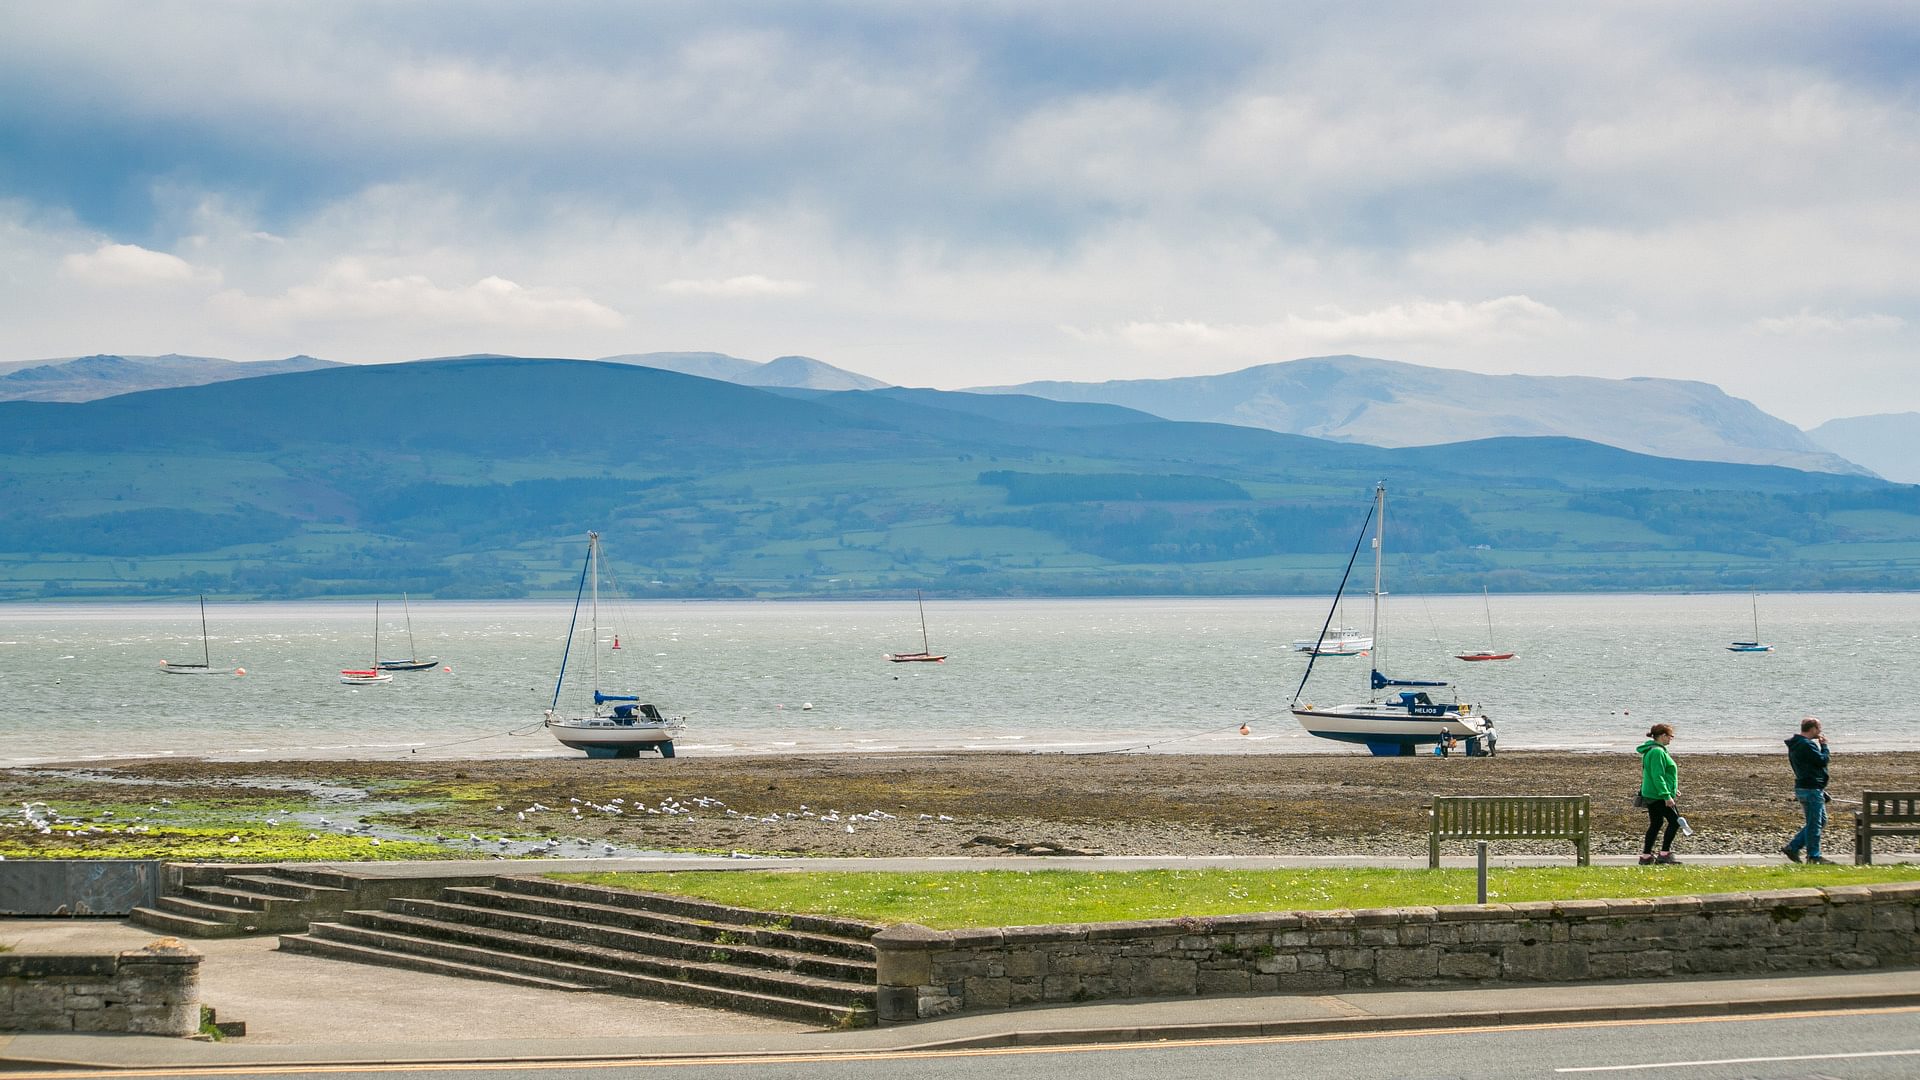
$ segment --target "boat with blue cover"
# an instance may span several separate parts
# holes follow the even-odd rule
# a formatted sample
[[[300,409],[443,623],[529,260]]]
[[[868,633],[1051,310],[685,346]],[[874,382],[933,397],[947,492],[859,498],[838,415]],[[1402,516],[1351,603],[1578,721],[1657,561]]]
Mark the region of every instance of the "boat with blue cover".
[[[1329,626],[1370,525],[1373,529],[1374,568],[1372,636],[1376,644],[1367,700],[1326,706],[1300,701],[1315,658],[1312,653],[1289,711],[1309,734],[1330,740],[1363,744],[1378,757],[1412,755],[1419,746],[1439,743],[1449,738],[1464,742],[1469,754],[1492,753],[1494,739],[1493,722],[1474,705],[1457,701],[1457,696],[1440,692],[1453,688],[1448,681],[1390,678],[1379,670],[1382,614],[1385,484],[1375,488],[1375,498],[1327,617]]]
[[[589,532],[587,553],[551,706],[545,710],[545,726],[563,746],[583,751],[594,758],[633,758],[644,752],[658,753],[663,758],[675,757],[674,738],[683,731],[686,717],[668,717],[638,695],[604,693],[600,688],[601,673],[600,656],[601,647],[599,589],[599,533]],[[591,581],[591,602],[586,644],[590,658],[590,705],[571,716],[561,712],[561,696],[581,611]]]
[[[1751,595],[1753,616],[1754,634],[1753,640],[1735,641],[1726,646],[1729,652],[1748,653],[1771,652],[1773,648],[1772,644],[1763,643],[1760,639],[1758,631],[1757,604],[1757,593]]]

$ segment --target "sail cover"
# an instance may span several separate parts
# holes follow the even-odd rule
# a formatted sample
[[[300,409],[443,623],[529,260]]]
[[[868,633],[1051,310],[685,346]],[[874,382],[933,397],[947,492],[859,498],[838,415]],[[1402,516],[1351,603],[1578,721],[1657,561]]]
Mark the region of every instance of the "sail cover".
[[[1386,677],[1376,669],[1371,672],[1371,684],[1374,689],[1380,689],[1388,687],[1444,687],[1450,685],[1447,681],[1436,681],[1393,679]]]
[[[641,699],[635,695],[618,695],[606,694],[596,690],[594,694],[594,704],[600,704],[617,701],[637,702]]]

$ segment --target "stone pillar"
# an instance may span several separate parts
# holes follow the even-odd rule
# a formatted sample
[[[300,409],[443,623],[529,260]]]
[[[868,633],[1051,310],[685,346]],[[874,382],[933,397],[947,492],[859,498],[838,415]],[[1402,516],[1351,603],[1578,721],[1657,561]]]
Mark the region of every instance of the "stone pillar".
[[[143,1034],[186,1036],[198,1033],[200,1026],[200,966],[203,956],[182,944],[177,938],[160,938],[139,950],[119,953],[117,982],[126,1001],[126,1026],[114,1029]]]
[[[954,1010],[959,1003],[952,1001],[944,986],[937,987],[932,984],[932,953],[949,947],[950,935],[915,924],[900,924],[884,929],[870,940],[876,951],[877,997],[877,1019],[882,1022],[907,1021]]]

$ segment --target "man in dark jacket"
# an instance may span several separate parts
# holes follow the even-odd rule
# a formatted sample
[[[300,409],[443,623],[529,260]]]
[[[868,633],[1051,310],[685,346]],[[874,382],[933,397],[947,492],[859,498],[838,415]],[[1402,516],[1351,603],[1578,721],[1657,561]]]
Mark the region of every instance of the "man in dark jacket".
[[[1806,717],[1801,723],[1799,733],[1785,740],[1790,762],[1795,778],[1795,797],[1803,809],[1805,826],[1782,848],[1782,853],[1793,862],[1801,862],[1804,849],[1806,862],[1820,864],[1829,862],[1821,855],[1821,835],[1826,819],[1829,750],[1818,718]]]

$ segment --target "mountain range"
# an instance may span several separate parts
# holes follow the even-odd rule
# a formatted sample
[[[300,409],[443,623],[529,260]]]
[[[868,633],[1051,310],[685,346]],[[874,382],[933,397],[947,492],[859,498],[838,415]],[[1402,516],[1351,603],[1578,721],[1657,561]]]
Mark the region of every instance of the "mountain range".
[[[415,593],[454,597],[553,595],[571,586],[579,541],[589,527],[608,535],[610,556],[642,571],[640,592],[660,596],[879,595],[922,586],[977,595],[1329,592],[1352,545],[1374,482],[1394,490],[1394,580],[1406,589],[1767,588],[1910,588],[1920,584],[1920,492],[1870,477],[1655,457],[1562,437],[1498,438],[1438,446],[1379,448],[1233,425],[1168,420],[1111,404],[901,388],[835,391],[752,387],[628,363],[484,357],[331,368],[70,403],[0,402],[0,598],[208,593],[270,597]]]
[[[1487,375],[1356,356],[1329,356],[1266,364],[1218,375],[1098,382],[1045,381],[977,389],[983,393],[1019,393],[1066,401],[1101,402],[1148,410],[1166,418],[1236,424],[1379,447],[1433,445],[1496,436],[1567,436],[1662,457],[1778,465],[1826,472],[1857,473],[1867,471],[1816,443],[1805,432],[1708,383],[1654,378],[1610,379],[1580,376]]]
[[[1887,479],[1903,483],[1920,483],[1920,411],[1835,419],[1810,430],[1808,435],[1820,445],[1870,469]]]
[[[148,389],[204,385],[209,383],[341,366],[337,363],[303,355],[273,361],[239,362],[215,358],[170,354],[153,356],[95,355],[61,359],[0,363],[0,401],[20,400],[78,402]]]
[[[1502,436],[1568,436],[1662,457],[1776,465],[1838,473],[1878,472],[1891,478],[1920,479],[1913,447],[1920,442],[1920,419],[1911,414],[1831,421],[1810,435],[1708,384],[1682,380],[1482,375],[1353,356],[1298,359],[1213,376],[1102,382],[1037,382],[976,391],[1126,407],[1161,418],[1226,423],[1376,446],[1431,445]],[[308,356],[245,364],[199,356],[100,356],[0,364],[0,400],[86,401],[129,392],[340,366]],[[601,361],[671,371],[730,383],[796,393],[886,388],[882,381],[803,356],[784,356],[762,363],[715,352],[649,352],[601,357]]]

